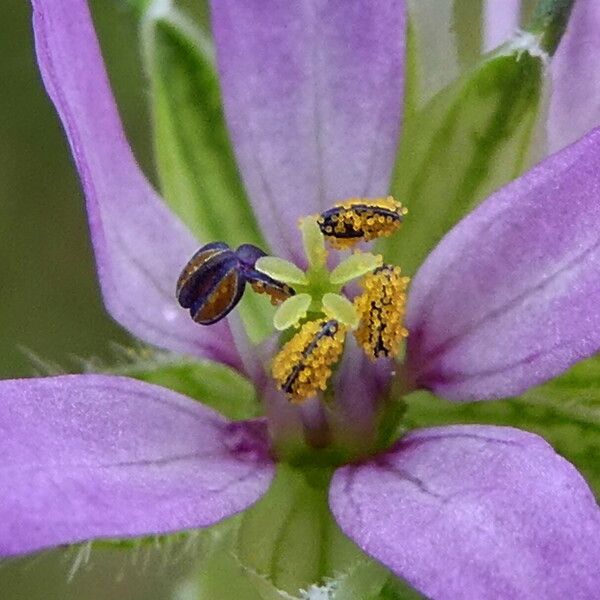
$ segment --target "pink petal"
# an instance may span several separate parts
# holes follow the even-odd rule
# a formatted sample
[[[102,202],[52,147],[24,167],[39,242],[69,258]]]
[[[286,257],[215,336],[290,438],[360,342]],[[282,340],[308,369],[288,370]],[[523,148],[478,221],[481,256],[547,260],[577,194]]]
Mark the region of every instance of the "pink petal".
[[[533,600],[596,599],[600,586],[600,512],[590,489],[576,470],[539,437],[516,429],[486,426],[453,426],[418,430],[405,437],[389,452],[361,465],[342,467],[334,476],[330,492],[330,504],[335,517],[344,532],[365,551],[433,600]]]
[[[77,375],[43,379],[0,381],[0,557],[21,554],[57,545],[98,538],[125,537],[167,533],[180,530],[208,526],[251,505],[267,490],[274,472],[267,454],[266,433],[262,422],[231,423],[191,399],[159,387],[119,377]]]
[[[197,242],[163,204],[138,167],[126,139],[110,88],[86,2],[82,0],[33,0],[35,41],[39,65],[46,88],[62,120],[82,182],[85,193],[91,234],[104,301],[110,314],[129,331],[145,341],[174,351],[221,359],[231,364],[238,364],[227,325],[223,323],[203,330],[193,324],[186,312],[176,304],[175,286],[179,272],[198,246]]]
[[[227,118],[245,183],[272,249],[277,255],[301,257],[299,234],[295,229],[298,217],[328,208],[338,199],[386,194],[394,160],[402,106],[404,67],[405,8],[403,0],[333,0],[312,2],[271,0],[212,0],[213,26]]]
[[[573,142],[600,124],[600,3],[596,0],[578,0],[574,5],[565,34],[551,63],[552,89],[548,120],[548,143],[551,151],[556,151]]]
[[[549,158],[520,178],[497,192],[453,229],[440,243],[417,273],[409,297],[406,325],[410,331],[408,343],[408,363],[417,384],[450,399],[462,400],[496,398],[516,394],[557,375],[574,363],[597,352],[600,347],[600,203],[600,130],[596,130],[584,139]]]

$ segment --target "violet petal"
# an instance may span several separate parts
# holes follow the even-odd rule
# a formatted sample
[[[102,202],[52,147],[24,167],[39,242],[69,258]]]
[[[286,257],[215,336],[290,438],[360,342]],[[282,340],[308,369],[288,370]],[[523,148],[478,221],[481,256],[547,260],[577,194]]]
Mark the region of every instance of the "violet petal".
[[[418,386],[428,388],[447,398],[461,400],[496,398],[516,394],[557,375],[574,363],[598,351],[600,345],[600,243],[600,130],[595,130],[584,139],[545,160],[525,175],[498,191],[454,228],[438,245],[416,275],[409,297],[406,322],[410,333],[408,340],[408,365]]]
[[[89,375],[76,375],[39,379],[0,381],[0,479],[2,486],[0,497],[0,557],[22,554],[53,546],[97,538],[116,538],[165,533],[210,525],[251,505],[267,490],[273,475],[273,466],[267,454],[266,431],[263,421],[231,423],[197,402],[166,389],[125,378]]]
[[[277,0],[212,0],[212,21],[227,119],[246,186],[274,255],[302,260],[300,237],[295,230],[298,217],[328,209],[333,202],[347,197],[386,195],[394,159],[402,105],[404,69],[405,9],[404,0],[343,0],[284,2]]]
[[[517,31],[520,23],[521,0],[485,0],[483,8],[483,52],[491,51],[509,40]]]
[[[91,234],[104,301],[110,314],[130,332],[147,342],[175,351],[220,359],[232,365],[238,362],[226,323],[202,330],[191,322],[187,313],[178,306],[175,297],[175,285],[179,273],[199,244],[161,201],[139,168],[127,142],[110,88],[87,5],[85,0],[33,0],[33,18],[37,58],[46,88],[62,120],[85,192]]]
[[[566,31],[551,63],[552,89],[547,126],[548,132],[548,144],[551,151],[555,151],[575,141],[600,124],[600,78],[598,74],[600,70],[600,2],[592,0],[582,0],[575,2]]]
[[[398,443],[391,451],[363,464],[343,467],[335,472],[330,492],[330,506],[343,531],[363,549],[430,598],[437,600],[505,600],[509,598],[559,600],[570,598],[593,600],[600,590],[600,511],[587,484],[571,464],[555,453],[545,441],[530,433],[510,428],[486,426],[452,426],[413,431]]]

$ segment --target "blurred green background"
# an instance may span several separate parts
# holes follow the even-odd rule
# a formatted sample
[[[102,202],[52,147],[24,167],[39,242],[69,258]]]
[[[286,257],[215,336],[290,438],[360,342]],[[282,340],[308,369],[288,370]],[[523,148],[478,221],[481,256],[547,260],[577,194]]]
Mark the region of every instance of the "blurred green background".
[[[61,127],[41,84],[33,52],[29,3],[22,0],[8,0],[0,4],[0,44],[3,91],[0,97],[0,332],[0,377],[27,376],[33,373],[32,362],[25,352],[29,350],[44,360],[56,362],[68,369],[76,368],[72,358],[96,355],[109,358],[111,342],[126,342],[125,334],[104,314],[94,273],[80,188]],[[105,54],[122,111],[130,127],[128,132],[142,151],[139,157],[145,167],[151,167],[150,148],[146,120],[146,103],[136,44],[136,26],[132,17],[116,3],[99,0],[92,3]]]

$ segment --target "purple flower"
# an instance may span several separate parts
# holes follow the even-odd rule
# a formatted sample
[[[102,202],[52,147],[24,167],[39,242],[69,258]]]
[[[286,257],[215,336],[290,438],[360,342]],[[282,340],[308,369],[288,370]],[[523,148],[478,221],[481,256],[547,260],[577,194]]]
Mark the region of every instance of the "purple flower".
[[[320,421],[318,400],[296,408],[264,381],[258,353],[247,344],[234,318],[206,327],[195,326],[172,294],[178,273],[199,244],[163,205],[137,166],[123,133],[84,0],[33,0],[37,55],[45,85],[62,119],[84,187],[103,297],[111,315],[138,338],[167,349],[227,363],[250,377],[264,393],[269,418],[231,423],[191,399],[158,387],[119,377],[82,375],[0,382],[0,556],[16,555],[93,538],[139,536],[207,526],[248,507],[267,491],[286,436]],[[413,431],[382,452],[336,468],[329,494],[331,510],[343,531],[366,552],[432,598],[596,598],[600,587],[600,511],[588,486],[575,469],[538,436],[508,427],[452,426]],[[408,343],[404,373],[411,383],[452,400],[491,399],[517,393],[551,378],[600,348],[600,245],[600,130],[596,130],[490,197],[441,241],[414,278],[407,311]],[[402,104],[405,10],[401,0],[304,2],[218,0],[213,3],[213,25],[226,112],[246,187],[274,254],[299,261],[300,240],[294,227],[299,216],[324,210],[341,197],[385,195],[393,162]],[[332,424],[340,416],[339,434],[353,435],[372,426],[373,403],[390,374],[364,362],[350,346],[336,382]]]

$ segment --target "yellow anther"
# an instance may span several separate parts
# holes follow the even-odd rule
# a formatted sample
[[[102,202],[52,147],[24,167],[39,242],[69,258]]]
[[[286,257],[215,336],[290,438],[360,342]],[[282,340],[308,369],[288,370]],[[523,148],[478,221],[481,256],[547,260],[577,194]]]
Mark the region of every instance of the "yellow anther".
[[[274,359],[272,367],[272,374],[280,389],[286,393],[291,402],[299,404],[325,390],[333,368],[342,354],[346,330],[344,326],[334,320],[326,321],[310,321],[304,324],[301,328],[281,349]]]
[[[381,357],[394,356],[398,354],[403,339],[407,337],[409,331],[403,326],[406,300],[406,290],[410,279],[401,275],[400,267],[389,265],[384,265],[367,276],[362,280],[363,293],[355,299],[354,304],[360,319],[360,323],[354,334],[359,344],[368,356],[374,359]]]
[[[390,196],[383,198],[353,198],[338,204],[318,216],[318,223],[322,233],[333,247],[339,249],[350,248],[360,241],[370,241],[382,237],[387,237],[398,230],[407,211],[401,204]]]

